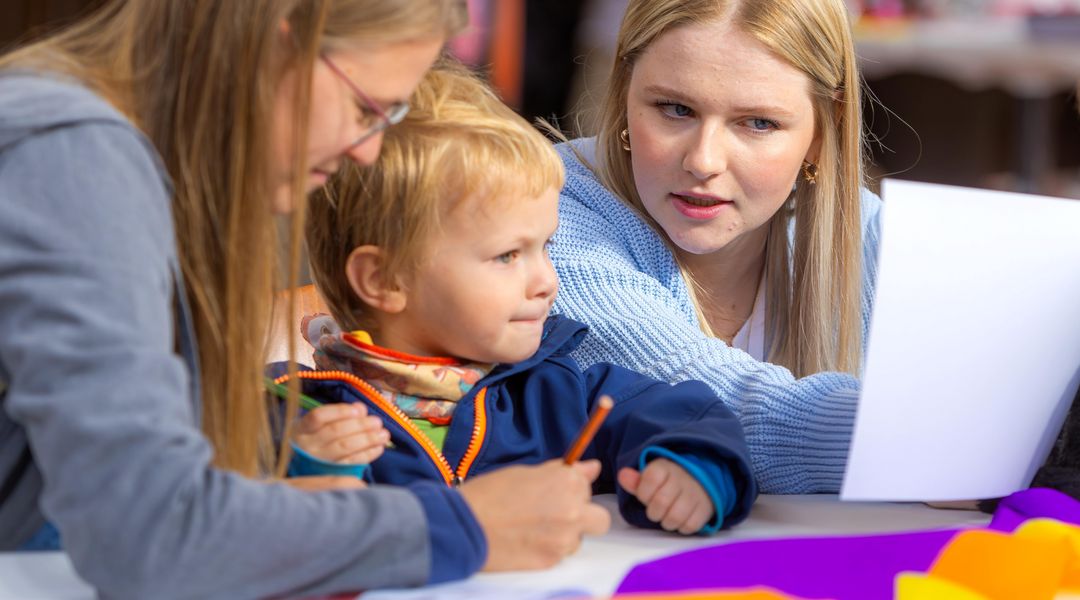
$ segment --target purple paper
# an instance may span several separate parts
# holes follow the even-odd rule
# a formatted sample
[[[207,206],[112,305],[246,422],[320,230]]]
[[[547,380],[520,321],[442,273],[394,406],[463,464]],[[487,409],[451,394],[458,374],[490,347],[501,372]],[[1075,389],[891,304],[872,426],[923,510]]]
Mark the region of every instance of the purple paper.
[[[617,593],[642,592],[668,592],[699,589],[742,588],[763,585],[804,598],[834,598],[838,600],[891,600],[893,596],[893,580],[896,573],[907,570],[924,571],[932,564],[939,551],[960,529],[885,535],[744,541],[708,547],[678,554],[640,565],[631,570],[618,588]]]
[[[680,553],[636,566],[622,581],[616,593],[647,592],[669,592],[700,589],[724,589],[768,586],[785,593],[809,599],[828,598],[839,600],[889,600],[893,599],[895,575],[903,571],[927,571],[939,552],[961,529],[950,529],[864,536],[828,537],[747,541],[722,544]],[[1019,492],[1002,500],[989,528],[1010,532],[1027,518],[1046,517],[1080,525],[1080,503],[1065,494],[1047,489],[1032,489]]]
[[[1080,525],[1080,502],[1059,491],[1047,488],[1032,488],[1011,495],[1003,499],[998,506],[988,527],[995,530],[1011,532],[1027,519],[1034,518],[1052,518],[1066,523]]]

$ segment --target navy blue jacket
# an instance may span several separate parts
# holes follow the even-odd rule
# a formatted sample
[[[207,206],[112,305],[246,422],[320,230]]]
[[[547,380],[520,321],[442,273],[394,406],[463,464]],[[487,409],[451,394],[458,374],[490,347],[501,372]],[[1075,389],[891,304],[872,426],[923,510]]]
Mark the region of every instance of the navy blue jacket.
[[[511,464],[534,464],[562,456],[578,434],[600,395],[610,395],[616,404],[581,458],[599,458],[604,468],[594,485],[594,493],[617,493],[622,517],[640,527],[660,527],[646,518],[644,506],[616,484],[615,475],[621,467],[639,468],[639,460],[645,448],[658,447],[701,464],[723,464],[733,478],[736,497],[731,511],[722,521],[726,528],[744,519],[758,494],[744,437],[736,417],[706,384],[696,381],[668,384],[612,364],[601,363],[582,371],[570,354],[588,332],[585,325],[557,315],[547,319],[540,349],[534,356],[520,363],[498,365],[462,398],[452,417],[441,454],[406,418],[373,389],[344,373],[327,376],[326,372],[302,371],[302,392],[322,402],[364,402],[372,413],[382,417],[394,445],[370,465],[373,482],[403,485],[420,480],[444,481],[449,484]],[[284,363],[271,366],[273,376],[285,374]],[[706,469],[695,474],[699,478],[714,471]]]

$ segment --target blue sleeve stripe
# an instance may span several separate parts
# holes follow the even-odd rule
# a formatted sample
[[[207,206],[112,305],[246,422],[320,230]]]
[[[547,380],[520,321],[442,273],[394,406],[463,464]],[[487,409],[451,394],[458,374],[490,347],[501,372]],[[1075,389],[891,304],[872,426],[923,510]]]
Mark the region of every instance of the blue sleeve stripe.
[[[700,530],[699,534],[712,534],[722,529],[725,517],[730,514],[735,505],[736,493],[733,478],[728,468],[724,465],[702,460],[692,456],[682,456],[660,446],[649,446],[644,449],[639,458],[639,471],[643,471],[649,461],[655,458],[666,458],[683,468],[701,484],[712,501],[714,508],[714,519]]]
[[[334,476],[354,476],[360,479],[364,479],[368,464],[364,463],[360,464],[337,463],[322,460],[304,451],[294,443],[290,443],[294,454],[290,462],[287,475],[292,476],[315,476],[319,475]]]

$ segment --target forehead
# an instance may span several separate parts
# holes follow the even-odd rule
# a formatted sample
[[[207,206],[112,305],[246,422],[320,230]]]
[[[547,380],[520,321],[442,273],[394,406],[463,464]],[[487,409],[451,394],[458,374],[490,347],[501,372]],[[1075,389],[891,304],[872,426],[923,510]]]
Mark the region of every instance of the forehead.
[[[703,99],[727,100],[739,104],[757,104],[767,102],[810,102],[810,80],[805,74],[773,53],[763,44],[727,20],[683,25],[666,31],[647,47],[634,66],[631,86],[639,88],[652,85],[675,89]]]
[[[344,73],[368,95],[381,102],[388,104],[407,99],[421,78],[435,59],[442,46],[441,36],[380,43],[339,45],[329,53]]]
[[[549,188],[538,194],[513,185],[474,191],[444,209],[442,218],[443,230],[456,237],[461,236],[484,238],[506,235],[546,236],[551,234],[558,221],[558,188]]]

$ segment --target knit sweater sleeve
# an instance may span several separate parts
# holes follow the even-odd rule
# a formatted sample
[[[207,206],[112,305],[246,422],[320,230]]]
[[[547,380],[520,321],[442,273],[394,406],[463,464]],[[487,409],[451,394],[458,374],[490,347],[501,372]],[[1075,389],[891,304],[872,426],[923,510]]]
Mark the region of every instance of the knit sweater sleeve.
[[[588,324],[591,331],[574,355],[584,366],[607,360],[672,383],[692,379],[706,381],[729,406],[744,427],[755,474],[764,493],[837,492],[842,481],[852,430],[859,389],[858,379],[841,373],[823,373],[797,379],[785,368],[760,361],[701,332],[686,287],[670,252],[658,235],[596,180],[592,173],[564,146],[561,150],[567,165],[567,182],[560,199],[560,227],[551,254],[561,281],[555,311]],[[868,219],[867,256],[874,257],[876,245],[876,203]],[[868,312],[872,296],[873,268],[868,268],[864,304]]]

